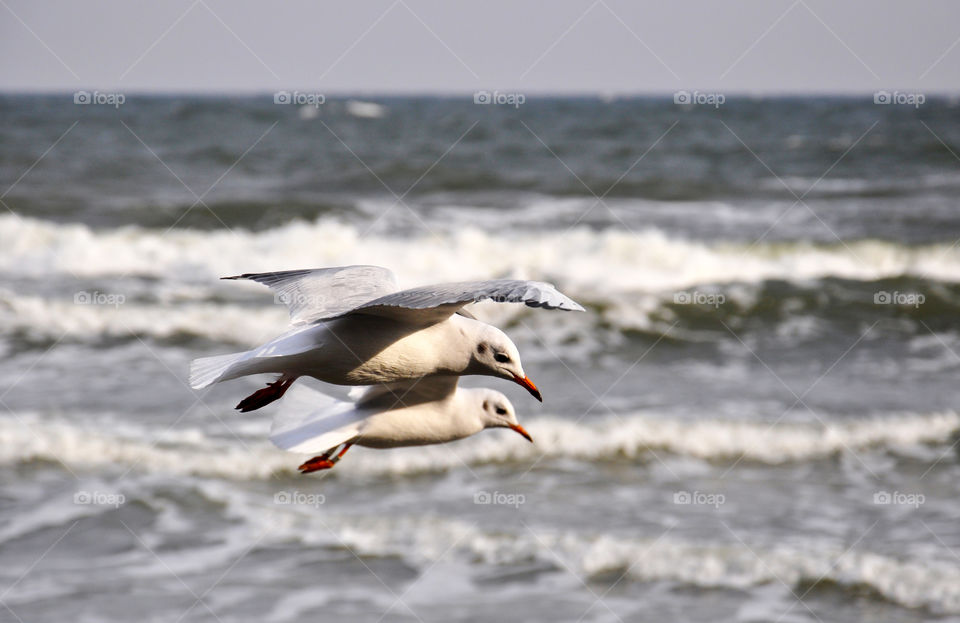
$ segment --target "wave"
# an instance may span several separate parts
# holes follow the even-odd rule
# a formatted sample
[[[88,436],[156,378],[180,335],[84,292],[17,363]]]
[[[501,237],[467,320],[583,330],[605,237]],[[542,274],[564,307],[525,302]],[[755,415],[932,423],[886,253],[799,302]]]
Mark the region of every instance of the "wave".
[[[285,325],[281,307],[272,305],[269,293],[255,284],[219,281],[218,277],[237,273],[370,262],[393,267],[403,285],[497,277],[531,278],[551,281],[594,312],[586,317],[563,316],[563,323],[583,336],[592,322],[622,330],[660,333],[678,320],[678,339],[705,323],[715,330],[717,319],[752,318],[777,323],[799,314],[834,321],[883,317],[893,314],[924,321],[960,313],[960,249],[943,245],[909,246],[873,240],[832,245],[777,243],[755,245],[714,244],[671,238],[656,230],[632,233],[575,228],[565,232],[531,234],[485,231],[470,227],[412,238],[371,235],[356,226],[328,219],[292,223],[266,231],[155,230],[132,226],[107,230],[0,215],[0,271],[32,291],[0,291],[0,317],[8,328],[30,339],[56,339],[65,334],[80,339],[137,335],[162,339],[194,336],[247,345],[269,338]],[[487,322],[506,323],[529,311],[521,306],[491,305],[477,314]],[[874,296],[884,293],[891,298],[923,295],[924,305],[875,305]],[[101,293],[107,304],[73,305],[74,295]],[[536,322],[548,326],[556,317],[537,313]],[[118,306],[109,303],[119,296],[126,302]]]
[[[741,459],[771,465],[818,460],[850,452],[872,450],[916,457],[917,446],[950,443],[960,426],[960,415],[954,412],[912,414],[829,422],[825,425],[712,420],[685,421],[638,414],[576,422],[554,418],[533,418],[523,422],[536,441],[535,445],[490,431],[453,444],[381,451],[358,448],[330,474],[339,477],[399,476],[460,469],[466,466],[502,463],[531,463],[542,458],[570,459],[588,462],[626,460],[643,462],[659,452],[717,462]],[[72,469],[93,469],[114,466],[144,471],[241,480],[263,480],[279,474],[295,474],[301,456],[278,451],[266,442],[266,428],[259,436],[247,438],[217,438],[196,429],[185,429],[158,439],[156,431],[125,425],[82,425],[32,414],[0,418],[0,464],[16,464],[33,461],[61,462]]]
[[[565,231],[530,233],[482,230],[468,226],[452,231],[429,231],[418,236],[369,235],[369,229],[328,219],[292,223],[260,232],[145,229],[134,226],[99,231],[80,224],[59,224],[9,215],[0,217],[0,244],[6,251],[0,258],[0,270],[19,276],[39,277],[53,273],[84,278],[132,275],[212,284],[217,277],[238,272],[375,262],[393,267],[406,286],[436,281],[509,276],[550,279],[583,296],[638,292],[672,291],[697,285],[778,280],[801,282],[831,277],[863,281],[909,276],[951,282],[960,282],[960,250],[946,244],[911,246],[881,241],[853,241],[831,245],[794,242],[763,243],[752,246],[733,243],[714,244],[671,238],[656,229],[635,232],[597,231],[581,226]]]
[[[815,196],[842,196],[879,197],[908,196],[921,192],[929,192],[955,190],[960,184],[960,175],[937,173],[902,179],[878,179],[874,177],[852,178],[822,178],[795,176],[785,176],[765,180],[759,185],[764,189],[776,191],[786,186],[790,191]]]
[[[270,339],[284,330],[288,322],[288,314],[283,306],[248,306],[183,302],[172,305],[159,301],[152,304],[127,301],[116,296],[124,296],[117,292],[101,292],[93,289],[81,290],[77,293],[92,302],[76,303],[72,300],[54,299],[35,296],[19,296],[8,290],[0,290],[0,319],[7,333],[16,333],[29,340],[48,341],[66,337],[79,340],[144,337],[162,340],[184,337],[198,337],[252,346]]]
[[[786,542],[756,541],[742,528],[726,528],[733,533],[728,540],[690,540],[666,528],[613,533],[597,527],[569,530],[520,521],[522,530],[512,521],[501,523],[446,517],[432,513],[402,514],[354,514],[319,496],[314,488],[293,491],[286,483],[276,482],[278,491],[245,491],[230,483],[213,480],[196,480],[184,484],[187,491],[216,504],[233,522],[217,540],[192,546],[190,556],[176,556],[159,564],[148,551],[130,573],[146,578],[219,569],[250,551],[252,542],[262,547],[287,546],[291,556],[302,555],[311,561],[340,552],[363,559],[392,558],[427,573],[436,563],[457,561],[490,578],[557,572],[560,583],[590,580],[598,583],[659,582],[699,588],[747,591],[769,585],[791,598],[789,591],[808,600],[815,599],[819,588],[835,587],[861,597],[865,589],[887,601],[908,608],[923,608],[933,613],[960,614],[960,568],[950,560],[896,556],[867,549],[866,543],[848,549],[844,544],[811,536]],[[62,499],[38,500],[36,509],[0,532],[0,542],[5,543],[48,527],[68,524],[80,518],[111,512],[111,506],[70,504]],[[169,480],[131,483],[121,488],[128,501],[141,500],[165,522],[175,517],[177,531],[192,531],[191,518],[182,518],[174,505],[148,503],[156,489],[168,492]],[[84,489],[112,491],[105,483],[84,481]],[[782,607],[785,602],[775,601],[770,607]]]
[[[926,607],[937,612],[960,612],[960,569],[953,566],[900,560],[875,553],[822,548],[814,546],[808,548],[782,547],[768,550],[733,544],[700,544],[668,539],[646,540],[607,536],[591,539],[538,533],[534,540],[542,543],[528,543],[519,547],[520,551],[537,550],[537,558],[553,561],[558,554],[569,568],[579,569],[583,576],[594,577],[613,573],[640,581],[671,581],[699,587],[740,589],[775,582],[796,586],[812,582],[819,584],[829,582],[851,589],[870,588],[890,601],[908,607]],[[487,559],[491,559],[491,548],[501,560],[507,547],[517,547],[516,543],[497,543],[493,549],[488,540],[481,537],[478,546],[466,545]]]
[[[850,549],[836,543],[813,538],[805,542],[770,545],[753,543],[746,532],[726,542],[689,540],[668,531],[649,537],[588,531],[571,531],[523,523],[525,530],[510,531],[513,522],[491,529],[489,523],[427,514],[408,515],[344,514],[314,504],[316,497],[304,492],[302,502],[277,504],[271,496],[238,495],[234,489],[215,482],[197,483],[201,495],[226,507],[228,515],[245,519],[244,531],[259,537],[269,532],[269,539],[306,546],[297,549],[330,548],[369,558],[400,558],[415,568],[430,569],[436,562],[457,560],[494,569],[486,574],[496,577],[499,569],[510,575],[560,571],[572,583],[572,575],[605,583],[623,576],[623,581],[670,582],[695,587],[746,590],[771,584],[806,596],[819,587],[835,585],[861,596],[865,587],[890,602],[912,608],[925,608],[936,613],[960,613],[960,566],[930,559],[905,559],[867,550],[863,546]],[[236,539],[244,549],[253,536]],[[282,491],[293,500],[301,491]]]
[[[331,532],[336,536],[326,544],[348,548],[360,555],[401,557],[434,560],[444,556],[458,555],[490,565],[505,566],[540,564],[589,578],[619,577],[646,582],[664,581],[705,588],[727,588],[741,590],[773,583],[806,595],[803,586],[833,584],[860,594],[865,587],[889,601],[909,608],[926,608],[937,613],[960,613],[960,568],[950,564],[916,560],[904,560],[860,549],[851,550],[815,543],[767,548],[739,543],[700,543],[671,538],[648,539],[609,535],[595,536],[530,528],[520,535],[484,531],[475,524],[432,518],[391,517],[387,519],[352,518],[340,525],[325,518],[322,530],[297,527],[298,533],[321,535]],[[305,512],[304,523],[312,520]]]
[[[593,294],[591,301],[567,289],[576,298],[586,303],[589,313],[566,315],[536,313],[522,306],[482,303],[471,308],[478,319],[505,327],[516,326],[521,318],[548,344],[551,352],[582,356],[604,351],[612,332],[662,335],[669,329],[671,339],[698,342],[715,340],[719,320],[742,331],[774,327],[788,340],[801,341],[836,327],[847,332],[878,320],[896,318],[905,329],[912,327],[918,339],[929,334],[927,326],[947,327],[960,311],[960,285],[929,283],[911,277],[869,282],[855,282],[831,279],[801,284],[778,282],[695,287],[671,292]],[[102,285],[82,287],[66,298],[19,294],[0,287],[0,321],[6,333],[28,346],[45,345],[59,339],[95,343],[138,338],[179,343],[195,339],[253,347],[284,331],[289,320],[284,306],[276,303],[265,289],[249,292],[249,286],[221,294],[220,283],[182,287],[179,283],[127,282],[113,290]],[[884,305],[875,303],[878,296],[886,297]],[[532,342],[525,347],[535,351],[540,347]]]

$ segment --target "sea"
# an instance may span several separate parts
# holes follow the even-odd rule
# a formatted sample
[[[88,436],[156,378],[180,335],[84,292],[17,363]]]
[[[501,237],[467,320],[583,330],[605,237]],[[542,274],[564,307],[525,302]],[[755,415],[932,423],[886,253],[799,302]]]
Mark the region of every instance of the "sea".
[[[299,92],[229,96],[0,94],[0,621],[153,622],[432,621],[960,622],[960,99],[929,96],[921,105],[871,97],[726,97],[721,104],[661,97],[444,97],[309,96]],[[233,405],[272,378],[248,377],[194,392],[187,383],[191,359],[249,349],[286,330],[287,311],[265,287],[218,278],[239,273],[349,265],[388,266],[403,287],[462,280],[513,278],[549,281],[586,308],[581,314],[486,302],[472,306],[474,315],[507,331],[544,396],[542,405],[517,386],[491,377],[465,377],[463,385],[504,391],[535,444],[508,430],[492,430],[448,445],[388,450],[353,448],[333,470],[303,477],[296,468],[306,457],[274,449],[267,438],[272,417],[304,403],[297,393],[245,415]],[[344,390],[303,379],[297,383],[337,395]]]

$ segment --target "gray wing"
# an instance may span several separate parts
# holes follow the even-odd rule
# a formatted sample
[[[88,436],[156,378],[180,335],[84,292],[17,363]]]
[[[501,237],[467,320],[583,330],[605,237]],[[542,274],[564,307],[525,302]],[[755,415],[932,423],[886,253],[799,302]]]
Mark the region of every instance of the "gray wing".
[[[437,375],[363,387],[356,387],[349,395],[354,399],[357,408],[366,408],[389,409],[443,400],[452,395],[456,390],[459,377],[454,375]]]
[[[432,285],[390,293],[360,305],[350,312],[387,316],[411,322],[433,323],[441,321],[460,310],[464,305],[488,299],[500,302],[523,303],[528,306],[571,311],[583,311],[583,307],[557,290],[553,285],[543,282],[520,280],[490,280]]]
[[[275,300],[288,306],[292,324],[298,325],[340,316],[372,300],[398,290],[395,276],[389,269],[375,266],[355,265],[353,266],[260,273],[247,273],[222,279],[248,279],[268,286],[275,294]]]

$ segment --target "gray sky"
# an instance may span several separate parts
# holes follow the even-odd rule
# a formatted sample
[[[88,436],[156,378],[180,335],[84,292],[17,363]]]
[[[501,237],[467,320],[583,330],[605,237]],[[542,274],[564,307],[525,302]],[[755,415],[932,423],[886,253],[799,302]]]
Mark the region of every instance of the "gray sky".
[[[614,0],[462,1],[381,0],[368,2],[240,2],[228,0],[177,0],[161,2],[46,0],[0,0],[0,90],[232,91],[272,91],[297,88],[329,93],[456,93],[498,89],[532,93],[658,93],[697,89],[724,92],[864,93],[885,89],[910,89],[927,93],[960,92],[960,3],[953,0],[913,2],[800,0],[648,2]]]

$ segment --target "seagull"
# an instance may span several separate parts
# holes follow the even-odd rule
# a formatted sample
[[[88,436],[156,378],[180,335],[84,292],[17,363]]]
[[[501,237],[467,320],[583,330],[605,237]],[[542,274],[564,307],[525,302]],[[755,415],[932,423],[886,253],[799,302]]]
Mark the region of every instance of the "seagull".
[[[493,280],[450,283],[400,290],[392,271],[378,266],[353,266],[247,274],[222,278],[251,280],[268,286],[275,294],[275,300],[288,305],[292,327],[285,333],[259,347],[244,352],[197,359],[191,364],[190,385],[197,390],[212,384],[254,374],[277,373],[281,377],[241,401],[236,407],[241,413],[258,409],[282,397],[298,377],[307,376],[336,385],[375,385],[433,376],[476,374],[500,377],[517,383],[542,402],[542,396],[533,381],[524,373],[517,347],[502,331],[473,317],[463,306],[485,299],[567,311],[583,311],[583,307],[547,283],[522,280]]]
[[[301,400],[310,399],[313,407],[319,404],[320,408],[294,409],[275,416],[269,439],[279,448],[291,452],[318,455],[298,466],[303,474],[332,468],[353,445],[380,449],[437,444],[462,439],[488,428],[509,428],[533,443],[532,436],[518,423],[512,403],[501,393],[491,389],[458,387],[458,376],[433,376],[358,389],[355,401],[341,401],[305,387],[300,387]]]

